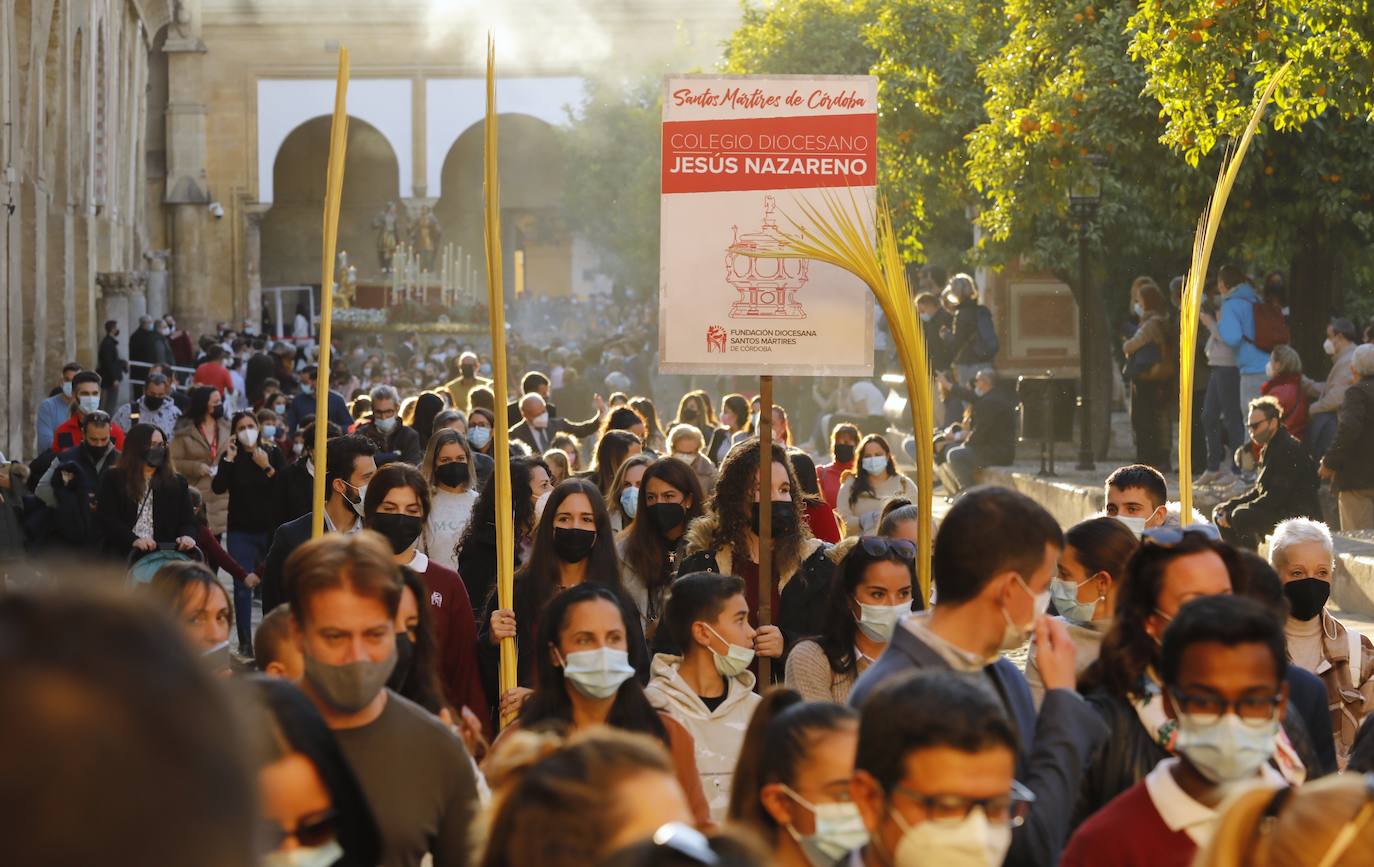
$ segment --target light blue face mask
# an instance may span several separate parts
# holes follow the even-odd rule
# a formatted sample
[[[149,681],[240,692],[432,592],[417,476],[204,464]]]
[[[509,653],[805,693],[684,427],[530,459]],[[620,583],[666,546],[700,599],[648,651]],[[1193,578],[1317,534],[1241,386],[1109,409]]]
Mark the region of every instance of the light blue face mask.
[[[346,854],[336,839],[320,847],[301,847],[293,850],[272,852],[265,855],[262,862],[263,867],[330,867]]]
[[[1086,626],[1092,623],[1097,604],[1105,597],[1101,596],[1088,602],[1079,602],[1077,594],[1080,587],[1094,578],[1089,578],[1077,583],[1066,581],[1055,577],[1051,582],[1050,589],[1051,598],[1059,614],[1074,624]]]
[[[862,467],[865,472],[871,475],[876,475],[886,471],[888,464],[888,457],[880,455],[864,457],[861,462]]]
[[[474,427],[469,430],[467,435],[470,445],[479,450],[483,449],[487,445],[491,438],[491,429],[486,427]]]
[[[630,520],[634,520],[637,510],[639,495],[639,489],[632,487],[626,487],[622,492],[620,498],[620,503],[623,514]]]

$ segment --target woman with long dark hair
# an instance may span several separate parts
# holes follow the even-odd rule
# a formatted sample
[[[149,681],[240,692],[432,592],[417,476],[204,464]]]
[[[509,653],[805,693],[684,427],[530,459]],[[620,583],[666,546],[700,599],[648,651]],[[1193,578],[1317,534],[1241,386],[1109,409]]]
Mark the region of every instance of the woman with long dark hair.
[[[849,547],[839,565],[839,573],[831,589],[822,631],[815,638],[799,641],[787,658],[785,684],[799,692],[807,701],[847,702],[851,688],[858,677],[885,650],[901,618],[921,606],[915,592],[918,585],[915,565],[916,547],[907,540],[865,536],[842,544]]]
[[[888,442],[880,434],[871,434],[864,437],[859,444],[856,470],[844,475],[838,496],[837,509],[845,524],[845,534],[852,536],[876,533],[883,503],[893,497],[901,497],[915,501],[918,490],[915,483],[898,471]]]
[[[642,442],[636,434],[625,430],[609,430],[603,433],[596,447],[593,466],[582,477],[591,480],[606,501],[610,503],[616,471],[626,459],[642,452]]]
[[[646,432],[643,436],[644,449],[661,455],[665,450],[665,444],[664,433],[660,425],[656,408],[652,400],[644,396],[635,396],[629,402],[629,407],[637,413],[643,421]]]
[[[723,398],[719,418],[719,424],[715,426],[708,448],[708,455],[717,466],[721,465],[735,442],[736,435],[745,432],[749,423],[750,409],[747,399],[742,394],[732,393]]]
[[[616,546],[621,562],[621,580],[625,591],[636,604],[646,637],[652,641],[669,587],[677,571],[677,564],[681,560],[687,526],[704,513],[704,500],[695,472],[683,462],[672,458],[660,458],[645,469],[637,491],[639,499],[634,521],[616,537]]]
[[[265,842],[273,848],[264,861],[265,867],[307,863],[349,867],[373,867],[382,860],[382,844],[377,825],[362,790],[333,735],[311,701],[292,683],[277,678],[261,677],[252,679],[265,712],[260,722],[262,751],[258,775],[265,825],[276,833]]]
[[[482,642],[489,692],[493,695],[500,640],[514,636],[519,650],[518,686],[500,697],[502,713],[517,707],[527,696],[536,670],[530,664],[540,640],[533,632],[548,601],[569,588],[588,582],[609,588],[618,596],[624,596],[608,513],[593,485],[585,479],[569,479],[554,489],[542,513],[528,562],[515,574],[514,609],[499,608],[493,594],[486,619],[488,641]],[[631,618],[630,631],[632,642],[642,648],[644,641],[638,618]],[[648,681],[647,661],[640,671],[640,682]]]
[[[1134,533],[1116,518],[1101,517],[1080,522],[1065,533],[1065,546],[1060,556],[1057,577],[1051,581],[1051,597],[1060,619],[1064,621],[1077,650],[1077,669],[1080,673],[1097,659],[1102,640],[1111,626],[1118,590],[1128,563],[1139,546]],[[1026,665],[1026,678],[1038,704],[1044,690],[1037,663],[1037,645],[1032,641]]]
[[[434,419],[445,407],[443,398],[437,393],[430,391],[425,391],[418,396],[414,405],[411,427],[415,430],[421,443],[427,443],[432,435],[434,426]]]
[[[823,498],[816,466],[810,455],[799,449],[788,449],[788,458],[801,486],[802,498],[805,508],[805,519],[814,536],[822,541],[832,544],[840,542],[842,538],[839,522],[835,511]]]
[[[196,527],[187,480],[176,473],[162,431],[149,423],[134,426],[126,435],[124,448],[115,464],[100,477],[97,489],[97,519],[102,529],[107,550],[116,557],[126,558],[135,550],[142,556],[161,545],[174,544],[179,551],[195,548]]]
[[[458,542],[454,556],[470,600],[475,600],[474,609],[480,611],[487,605],[495,587],[497,565],[496,534],[496,485],[487,485],[481,491],[473,506],[471,517]],[[515,565],[517,569],[527,560],[533,541],[537,502],[552,490],[548,465],[539,457],[512,458],[510,465],[511,492],[515,537]]]
[[[210,526],[216,536],[222,535],[227,529],[229,496],[225,493],[216,493],[211,486],[221,457],[228,445],[231,436],[229,423],[224,416],[223,400],[219,390],[212,386],[197,386],[190,389],[188,410],[179,417],[173,429],[170,445],[170,455],[180,472],[188,482],[199,490],[206,507]]]
[[[230,555],[249,575],[246,580],[234,584],[234,606],[241,611],[251,611],[254,589],[259,582],[256,573],[260,564],[265,564],[275,530],[282,522],[281,514],[280,477],[286,467],[285,459],[272,441],[262,436],[256,416],[251,411],[241,411],[234,414],[230,422],[231,436],[221,456],[211,486],[215,493],[228,496],[229,507],[225,547]],[[241,618],[237,630],[239,654],[251,656],[251,623],[245,618]]]
[[[538,641],[532,644],[538,686],[520,712],[520,727],[528,729],[555,723],[579,732],[602,724],[655,737],[670,750],[678,781],[687,795],[698,824],[710,823],[710,815],[696,766],[693,739],[677,721],[651,707],[636,672],[647,669],[648,655],[633,626],[636,618],[621,595],[611,588],[588,582],[571,588],[549,600],[538,621]]]
[[[731,451],[722,468],[706,514],[694,521],[687,531],[686,557],[679,566],[678,576],[703,571],[737,575],[744,579],[751,618],[759,609],[758,532],[761,501],[770,508],[774,576],[769,583],[776,626],[760,627],[754,645],[758,656],[778,658],[799,639],[819,633],[835,564],[826,557],[827,546],[813,537],[801,516],[804,506],[799,485],[782,444],[772,444],[772,487],[762,498],[759,491],[760,443],[752,438]]]
[[[435,633],[440,655],[438,665],[445,696],[454,707],[469,707],[481,717],[486,717],[487,705],[476,656],[477,635],[474,611],[463,582],[454,571],[430,559],[418,549],[431,509],[429,485],[419,470],[405,463],[394,462],[379,469],[368,484],[363,504],[363,527],[378,533],[387,540],[395,562],[420,576],[426,588],[421,598],[435,616]]]
[[[861,817],[850,799],[849,780],[853,774],[858,742],[858,712],[848,707],[827,702],[807,702],[794,690],[778,688],[765,695],[748,726],[734,777],[728,819],[758,833],[774,852],[773,864],[783,867],[814,867],[819,864],[839,864],[868,840]],[[821,824],[819,807],[826,808],[828,823]]]

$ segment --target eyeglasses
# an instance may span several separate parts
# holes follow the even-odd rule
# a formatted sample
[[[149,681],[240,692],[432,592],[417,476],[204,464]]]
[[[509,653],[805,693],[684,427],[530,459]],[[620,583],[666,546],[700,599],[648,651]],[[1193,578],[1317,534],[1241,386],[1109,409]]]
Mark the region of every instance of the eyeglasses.
[[[907,539],[893,538],[878,536],[862,536],[859,541],[860,546],[865,553],[871,557],[882,557],[892,554],[906,560],[914,560],[917,553],[916,545]]]
[[[1163,548],[1172,548],[1182,543],[1189,534],[1196,535],[1213,542],[1220,541],[1220,534],[1214,526],[1206,524],[1193,524],[1186,526],[1165,526],[1145,530],[1142,535],[1142,543]]]
[[[1266,418],[1256,422],[1247,422],[1247,428],[1252,432],[1253,432],[1265,424],[1273,419]]]
[[[262,836],[269,850],[276,850],[287,837],[294,837],[301,847],[319,847],[337,838],[336,828],[339,817],[337,811],[331,809],[315,816],[299,821],[294,831],[289,831],[274,822],[267,821],[263,822]]]
[[[1188,717],[1191,722],[1201,726],[1210,726],[1218,723],[1227,712],[1233,709],[1237,717],[1247,723],[1262,724],[1272,720],[1282,700],[1282,695],[1274,694],[1246,696],[1232,701],[1217,695],[1201,693],[1187,693],[1181,690],[1170,688],[1170,694],[1178,711]]]
[[[1023,824],[1027,812],[1036,799],[1035,794],[1018,782],[1013,780],[1009,794],[980,799],[974,799],[953,795],[925,795],[900,785],[895,788],[894,792],[921,806],[930,821],[962,821],[974,807],[981,808],[989,823],[1006,825],[1015,828]]]
[[[651,839],[655,847],[669,849],[678,854],[704,865],[716,865],[720,863],[720,858],[712,849],[707,838],[695,828],[680,822],[670,822],[659,827]]]

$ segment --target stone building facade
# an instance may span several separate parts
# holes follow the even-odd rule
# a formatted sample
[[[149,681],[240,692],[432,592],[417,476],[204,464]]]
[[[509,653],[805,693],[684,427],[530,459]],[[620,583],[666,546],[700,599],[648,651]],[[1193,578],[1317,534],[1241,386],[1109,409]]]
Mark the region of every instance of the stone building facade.
[[[712,67],[740,15],[737,0],[523,0],[511,3],[469,4],[396,0],[0,0],[0,299],[0,451],[12,457],[34,457],[33,420],[38,402],[54,388],[68,359],[93,367],[104,320],[120,321],[122,350],[141,315],[171,312],[194,335],[220,322],[257,321],[273,286],[319,283],[320,211],[338,45],[348,44],[352,60],[349,152],[340,243],[360,266],[375,262],[373,219],[391,200],[415,214],[431,207],[444,227],[444,238],[480,251],[480,131],[485,30],[497,32],[503,145],[503,225],[518,233],[526,279],[559,294],[593,270],[557,214],[563,183],[556,128],[581,98],[585,76],[622,70],[632,75]]]

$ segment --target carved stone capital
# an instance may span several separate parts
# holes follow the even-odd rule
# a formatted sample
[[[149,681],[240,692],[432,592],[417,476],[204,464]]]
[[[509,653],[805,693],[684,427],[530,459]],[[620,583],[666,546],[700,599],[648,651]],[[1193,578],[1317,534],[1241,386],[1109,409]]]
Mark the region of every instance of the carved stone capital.
[[[120,271],[97,273],[95,279],[103,297],[127,297],[143,292],[146,285],[146,276],[141,272]]]

